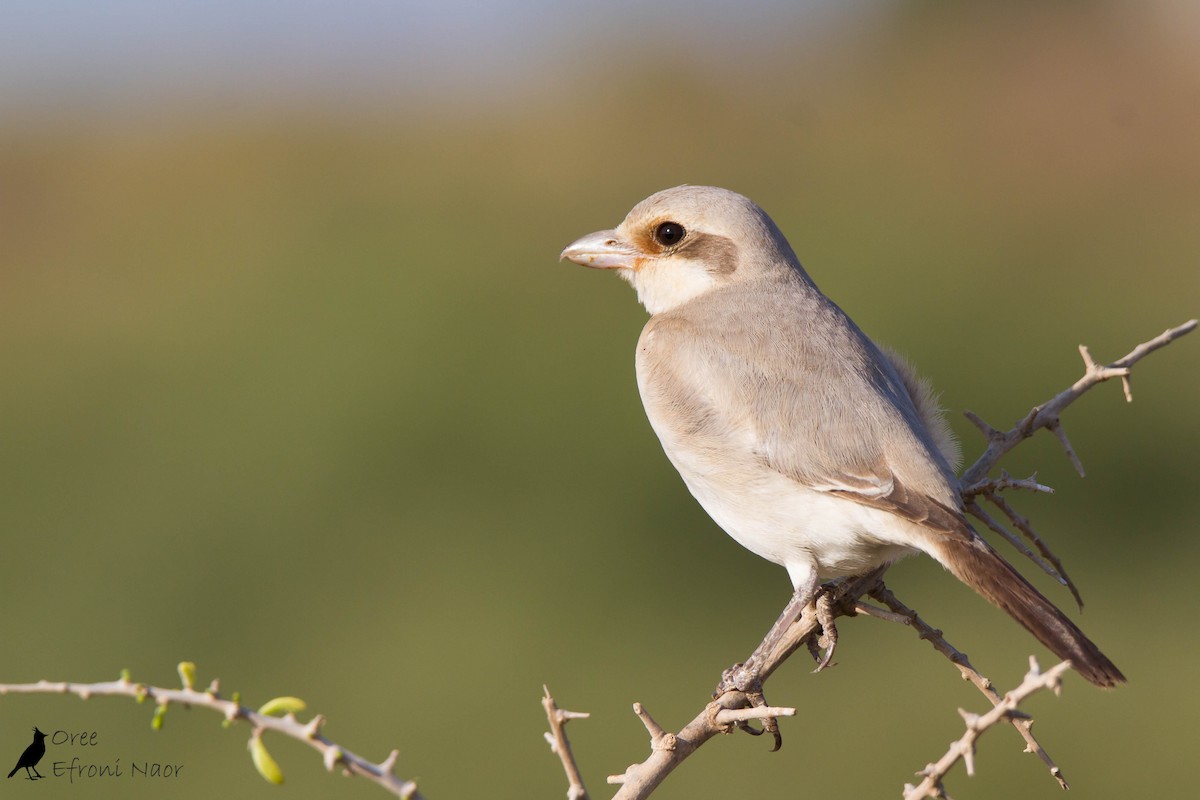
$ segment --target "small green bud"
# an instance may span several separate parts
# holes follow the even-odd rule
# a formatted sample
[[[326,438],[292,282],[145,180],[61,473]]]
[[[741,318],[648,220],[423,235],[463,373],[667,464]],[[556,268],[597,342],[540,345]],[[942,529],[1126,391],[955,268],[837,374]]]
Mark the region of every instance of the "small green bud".
[[[166,712],[168,707],[166,703],[160,703],[157,707],[151,724],[153,730],[161,730]]]
[[[297,697],[287,696],[283,696],[274,698],[260,707],[259,713],[265,715],[283,715],[289,713],[297,713],[305,710],[306,706],[305,702]]]
[[[185,661],[178,664],[177,669],[184,689],[193,689],[196,674],[196,667],[194,662],[189,662]]]
[[[257,731],[250,740],[250,748],[253,762],[258,772],[268,781],[273,784],[279,785],[284,782],[284,776],[279,766],[271,756],[262,741]]]

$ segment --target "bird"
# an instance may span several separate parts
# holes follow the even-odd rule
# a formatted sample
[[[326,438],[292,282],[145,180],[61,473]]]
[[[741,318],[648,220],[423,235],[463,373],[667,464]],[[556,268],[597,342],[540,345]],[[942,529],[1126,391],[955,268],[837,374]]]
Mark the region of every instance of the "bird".
[[[20,768],[25,768],[27,772],[27,779],[34,780],[44,777],[35,768],[46,752],[46,746],[44,741],[47,735],[34,726],[33,731],[33,741],[23,752],[17,763],[7,777],[11,778]]]
[[[1126,680],[1123,674],[1069,618],[998,554],[968,523],[953,466],[958,449],[935,394],[904,359],[876,345],[841,308],[821,292],[774,221],[748,197],[719,187],[684,185],[657,192],[636,205],[616,228],[585,235],[564,248],[559,259],[614,272],[632,285],[650,317],[636,344],[637,386],[652,429],[692,495],[719,526],[744,548],[787,569],[794,593],[768,638],[778,638],[817,596],[822,581],[861,575],[915,553],[926,553],[989,602],[1003,610],[1088,681],[1106,689]]]

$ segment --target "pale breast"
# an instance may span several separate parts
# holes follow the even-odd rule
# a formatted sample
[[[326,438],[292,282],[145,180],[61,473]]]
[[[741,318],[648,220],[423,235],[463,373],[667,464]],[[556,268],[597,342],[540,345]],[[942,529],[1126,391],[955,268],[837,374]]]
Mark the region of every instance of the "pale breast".
[[[637,362],[638,385],[648,417],[668,457],[703,508],[731,537],[759,556],[787,567],[793,576],[806,570],[823,578],[860,573],[912,551],[920,529],[893,514],[808,486],[773,467],[765,456],[761,398],[754,394],[768,389],[755,384],[747,359],[738,364],[729,349],[706,344],[705,331],[694,329],[685,317],[670,314],[657,316],[648,323],[638,343]]]

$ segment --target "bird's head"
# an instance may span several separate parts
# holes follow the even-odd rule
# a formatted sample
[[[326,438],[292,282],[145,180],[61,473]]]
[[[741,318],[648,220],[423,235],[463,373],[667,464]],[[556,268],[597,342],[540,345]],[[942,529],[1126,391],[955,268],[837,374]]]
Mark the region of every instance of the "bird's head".
[[[763,210],[743,195],[717,187],[685,185],[661,191],[638,203],[615,229],[599,231],[582,237],[565,248],[559,257],[592,268],[613,269],[636,288],[640,300],[651,314],[669,310],[711,290],[733,283],[782,272],[802,272],[794,253],[781,232]]]

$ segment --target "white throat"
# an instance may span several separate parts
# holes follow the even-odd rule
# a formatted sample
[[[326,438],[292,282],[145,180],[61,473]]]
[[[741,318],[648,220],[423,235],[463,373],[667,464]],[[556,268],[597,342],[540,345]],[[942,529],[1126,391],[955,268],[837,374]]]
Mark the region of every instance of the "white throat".
[[[672,309],[704,293],[716,285],[714,278],[704,267],[696,263],[677,262],[667,265],[646,258],[638,269],[621,269],[617,272],[635,288],[639,301],[651,315]]]

